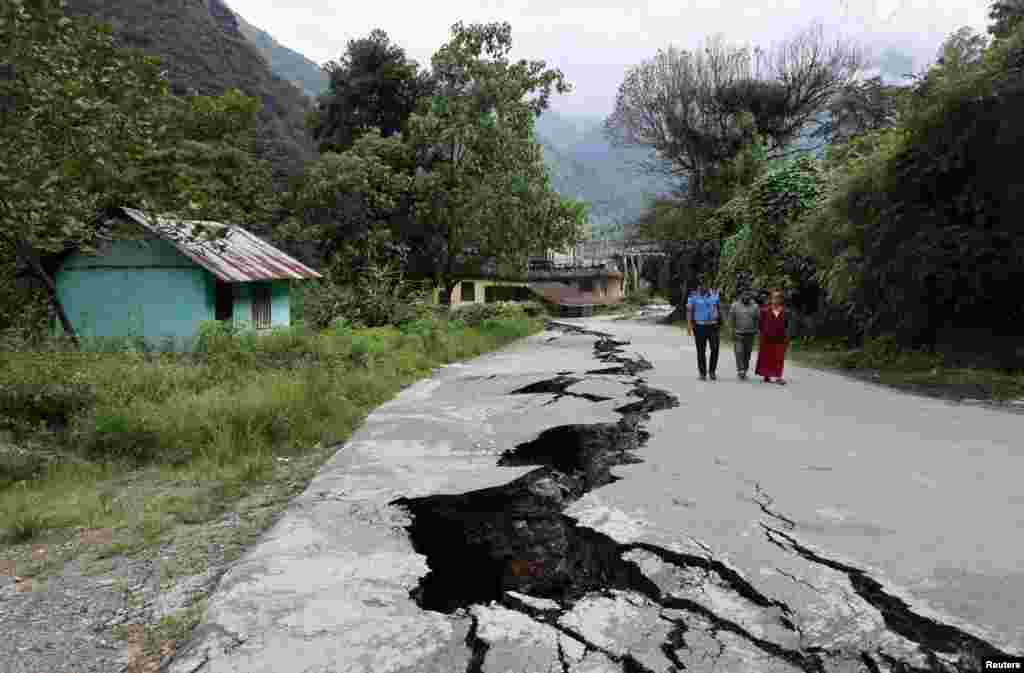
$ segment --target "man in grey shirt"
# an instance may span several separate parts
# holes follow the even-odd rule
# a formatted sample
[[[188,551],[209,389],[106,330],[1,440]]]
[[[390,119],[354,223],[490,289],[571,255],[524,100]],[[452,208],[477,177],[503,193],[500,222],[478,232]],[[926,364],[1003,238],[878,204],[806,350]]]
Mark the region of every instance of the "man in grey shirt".
[[[741,295],[741,300],[734,301],[730,307],[730,316],[734,332],[734,346],[738,377],[744,381],[747,377],[754,341],[759,329],[760,308],[754,300],[753,292],[746,290]]]

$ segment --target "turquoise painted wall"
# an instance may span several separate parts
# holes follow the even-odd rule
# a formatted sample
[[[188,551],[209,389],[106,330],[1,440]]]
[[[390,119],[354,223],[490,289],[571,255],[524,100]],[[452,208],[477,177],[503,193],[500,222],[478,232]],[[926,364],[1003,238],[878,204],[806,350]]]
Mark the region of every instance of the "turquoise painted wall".
[[[158,239],[139,241],[117,241],[95,256],[76,254],[66,259],[55,277],[59,296],[76,330],[82,337],[118,337],[140,335],[158,346],[171,337],[183,348],[195,337],[201,322],[215,319],[216,277],[184,256],[171,244]],[[288,326],[290,322],[290,296],[288,280],[270,281],[272,326]],[[233,318],[238,325],[252,325],[252,283],[235,283]]]
[[[234,285],[234,290],[233,319],[236,325],[247,325],[252,323],[252,296],[251,285],[247,283],[239,283]]]
[[[119,337],[138,335],[159,343],[169,337],[179,340],[193,338],[201,321],[214,319],[215,287],[213,276],[180,253],[169,243],[156,239],[138,241],[116,241],[96,256],[75,253],[63,263],[55,278],[59,296],[72,323],[82,337]]]
[[[272,310],[272,322],[274,326],[290,326],[290,283],[286,280],[278,280],[272,282],[271,288]]]

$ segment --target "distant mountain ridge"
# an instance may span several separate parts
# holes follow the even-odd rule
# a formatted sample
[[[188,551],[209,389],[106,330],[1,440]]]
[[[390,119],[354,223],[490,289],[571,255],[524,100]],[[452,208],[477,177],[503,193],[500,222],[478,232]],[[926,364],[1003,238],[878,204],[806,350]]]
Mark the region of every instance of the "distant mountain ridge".
[[[555,190],[564,196],[585,200],[591,204],[589,220],[594,238],[622,238],[626,230],[644,211],[649,197],[671,192],[675,185],[666,179],[645,174],[636,164],[653,158],[653,152],[644,148],[632,147],[624,148],[614,147],[604,136],[603,119],[597,116],[571,115],[548,110],[537,120],[536,135],[542,147]]]
[[[282,45],[267,32],[249,23],[239,14],[232,10],[239,26],[240,31],[261,53],[274,73],[283,79],[291,82],[301,89],[309,98],[314,99],[327,89],[329,80],[327,75],[317,64],[300,53]]]

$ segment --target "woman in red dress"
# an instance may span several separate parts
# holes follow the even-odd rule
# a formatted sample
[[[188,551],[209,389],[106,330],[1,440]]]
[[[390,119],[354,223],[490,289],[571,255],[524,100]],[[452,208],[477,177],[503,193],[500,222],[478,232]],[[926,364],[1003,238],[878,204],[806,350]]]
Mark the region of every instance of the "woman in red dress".
[[[772,292],[770,303],[761,309],[760,320],[760,333],[758,354],[755,371],[756,375],[762,376],[765,382],[772,382],[773,377],[776,383],[782,385],[786,383],[782,377],[785,353],[787,348],[788,318],[783,303],[783,293],[777,290]]]

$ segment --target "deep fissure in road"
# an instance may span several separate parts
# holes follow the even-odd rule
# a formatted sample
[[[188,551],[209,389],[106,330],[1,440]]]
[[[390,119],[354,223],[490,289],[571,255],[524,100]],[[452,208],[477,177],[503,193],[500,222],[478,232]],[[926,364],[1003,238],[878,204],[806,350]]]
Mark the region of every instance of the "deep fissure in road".
[[[825,673],[829,660],[858,661],[869,670],[915,671],[962,672],[980,670],[979,655],[1002,655],[997,649],[952,627],[921,619],[880,591],[880,585],[860,570],[823,559],[780,531],[774,542],[803,557],[846,573],[859,594],[883,613],[888,628],[916,642],[930,665],[922,670],[880,651],[831,652],[821,648],[790,649],[761,637],[694,600],[661,590],[627,555],[641,552],[681,571],[699,571],[757,608],[778,611],[777,624],[797,634],[790,607],[766,596],[733,569],[711,557],[680,553],[645,543],[621,544],[563,514],[567,506],[588,492],[617,480],[610,472],[613,466],[643,461],[634,454],[649,438],[642,426],[652,412],[679,406],[678,398],[637,378],[628,394],[638,400],[614,409],[623,417],[617,422],[555,426],[502,454],[498,465],[539,467],[503,485],[459,494],[397,499],[391,503],[408,509],[413,522],[407,527],[414,550],[426,557],[429,571],[410,594],[422,608],[446,613],[494,601],[551,627],[591,651],[601,652],[627,673],[651,671],[630,654],[617,655],[589,641],[559,620],[586,595],[609,595],[610,589],[637,593],[662,610],[680,611],[710,625],[710,634],[730,633],[767,655],[806,672]],[[587,373],[633,376],[652,367],[643,357],[624,358],[622,349],[628,342],[615,341],[608,334],[555,323],[548,325],[570,333],[596,336],[595,357],[619,366]],[[676,671],[686,668],[678,654],[686,649],[687,620],[661,615],[672,626],[659,648]],[[560,371],[557,377],[519,388],[510,394],[539,393],[582,397],[566,390],[582,380]],[[466,673],[481,672],[489,645],[478,637],[479,622],[474,616],[467,642],[472,655]],[[556,601],[559,610],[543,610],[515,598],[510,592]],[[935,652],[959,655],[959,663],[948,664],[936,657]],[[785,522],[790,520],[767,509],[772,501],[757,500],[764,511]],[[570,668],[559,644],[559,659],[564,671]]]

